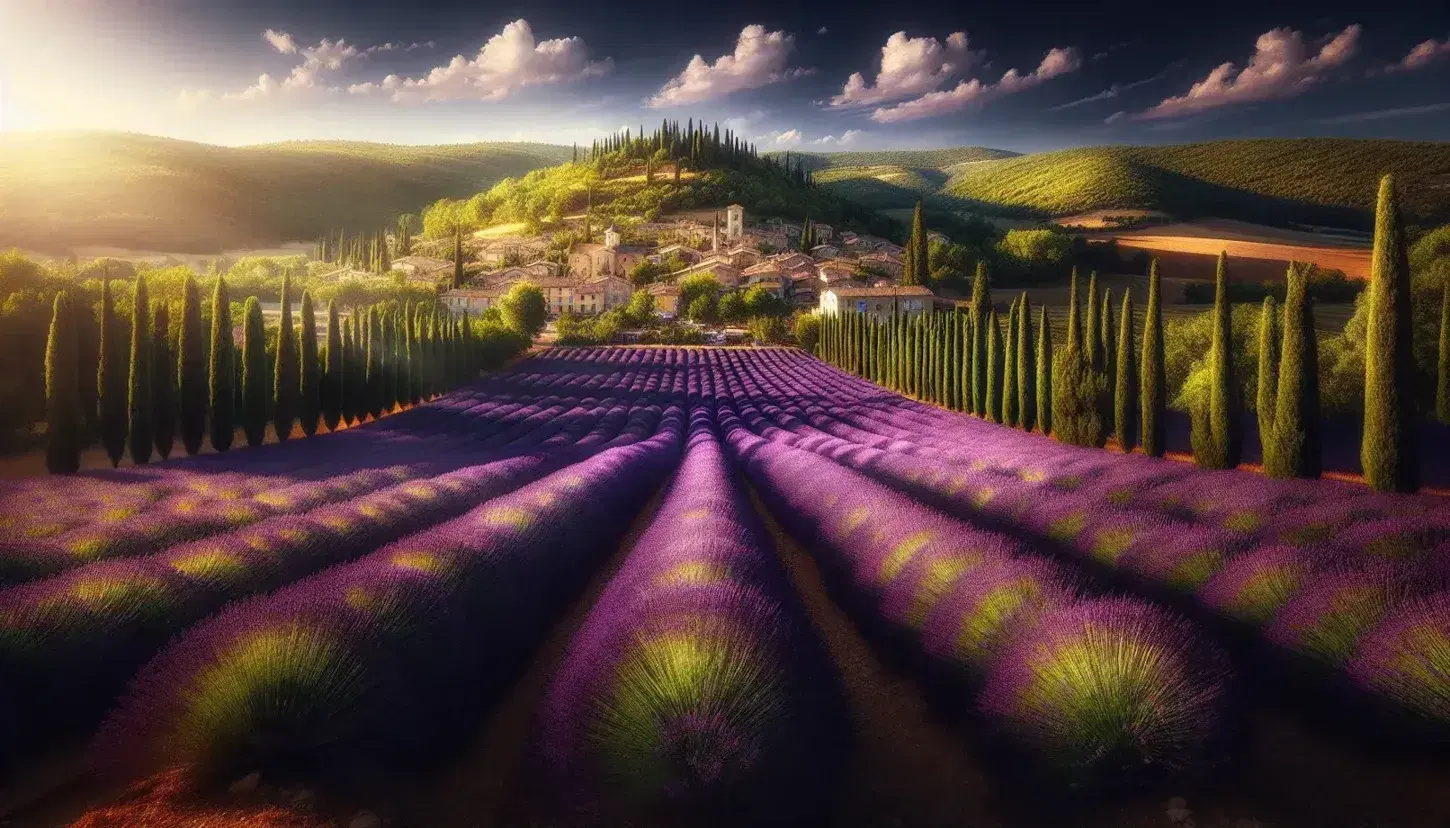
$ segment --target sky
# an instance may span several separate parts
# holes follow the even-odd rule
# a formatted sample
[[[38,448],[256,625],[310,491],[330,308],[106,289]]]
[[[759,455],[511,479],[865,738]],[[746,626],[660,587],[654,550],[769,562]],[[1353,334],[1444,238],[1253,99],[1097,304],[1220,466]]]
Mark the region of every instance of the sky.
[[[717,121],[766,150],[864,150],[978,145],[1027,152],[1100,144],[1158,144],[1246,137],[1317,136],[1450,140],[1450,2],[1163,3],[983,3],[619,2],[363,0],[0,0],[0,130],[73,129],[121,130],[229,145],[326,138],[417,144],[493,141],[589,142],[625,127],[655,127],[663,118]]]

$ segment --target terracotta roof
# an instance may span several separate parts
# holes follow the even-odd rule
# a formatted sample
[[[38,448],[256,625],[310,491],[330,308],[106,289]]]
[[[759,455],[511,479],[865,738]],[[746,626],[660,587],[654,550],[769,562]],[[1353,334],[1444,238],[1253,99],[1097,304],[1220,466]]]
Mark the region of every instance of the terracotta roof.
[[[423,256],[408,255],[392,260],[392,265],[395,267],[399,265],[412,265],[423,268],[432,268],[437,269],[450,268],[454,265],[452,261]]]
[[[934,297],[933,293],[925,287],[917,285],[911,286],[877,287],[857,287],[827,288],[840,297],[855,297],[888,296],[904,297],[917,296]]]
[[[769,261],[765,261],[749,267],[742,271],[742,275],[773,274],[781,274],[781,269],[776,262]]]

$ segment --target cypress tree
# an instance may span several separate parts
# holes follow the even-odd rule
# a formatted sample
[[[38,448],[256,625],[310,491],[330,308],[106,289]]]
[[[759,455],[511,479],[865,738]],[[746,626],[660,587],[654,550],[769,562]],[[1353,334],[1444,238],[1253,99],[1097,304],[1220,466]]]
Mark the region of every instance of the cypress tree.
[[[1121,309],[1119,330],[1115,358],[1114,429],[1124,453],[1131,453],[1137,443],[1137,419],[1139,415],[1137,392],[1139,387],[1138,366],[1135,350],[1136,333],[1131,292],[1125,291]]]
[[[1365,375],[1364,426],[1361,458],[1366,481],[1372,488],[1383,491],[1412,492],[1419,488],[1419,460],[1416,445],[1415,368],[1412,344],[1411,281],[1407,247],[1392,175],[1385,175],[1381,181],[1377,202],[1375,234],[1368,300],[1369,311],[1365,348]]]
[[[1016,351],[1018,387],[1018,408],[1020,415],[1020,426],[1025,431],[1031,432],[1037,424],[1037,369],[1034,350],[1037,346],[1034,336],[1030,302],[1027,294],[1024,290],[1019,300],[1018,327],[1016,338]]]
[[[1117,320],[1114,311],[1111,289],[1104,289],[1101,310],[1100,350],[1102,357],[1102,372],[1106,380],[1106,391],[1104,405],[1104,420],[1110,426],[1115,423],[1116,371],[1116,345],[1115,341]]]
[[[393,362],[395,347],[394,342],[393,313],[386,306],[381,309],[379,322],[381,338],[380,360],[381,402],[383,414],[389,413],[394,409],[396,401],[395,381],[396,377],[396,367]]]
[[[314,308],[310,293],[304,290],[301,301],[301,319],[298,358],[300,362],[298,411],[301,428],[304,434],[310,438],[316,433],[321,411],[321,367],[319,363]]]
[[[408,333],[409,389],[409,398],[411,403],[415,405],[419,404],[421,400],[421,349],[419,340],[420,330],[420,308],[415,308],[410,315]]]
[[[1307,278],[1299,267],[1290,267],[1285,304],[1278,390],[1275,405],[1273,452],[1265,457],[1265,472],[1274,477],[1319,478],[1322,469],[1321,420],[1318,375],[1317,343],[1312,305],[1307,293]]]
[[[367,375],[367,387],[368,391],[367,410],[372,418],[377,419],[384,414],[383,353],[384,347],[381,309],[375,305],[368,310]]]
[[[206,429],[208,387],[206,357],[199,288],[194,276],[188,274],[183,289],[181,329],[178,340],[177,388],[179,400],[180,430],[183,447],[188,455],[196,455],[200,450]]]
[[[103,282],[100,328],[100,354],[98,366],[97,387],[101,442],[113,466],[117,466],[125,450],[127,431],[127,373],[119,321],[116,313],[110,283],[108,279]]]
[[[395,381],[397,401],[400,406],[407,406],[412,402],[411,391],[412,384],[411,375],[411,321],[412,311],[410,303],[405,303],[396,319],[394,359],[397,373]]]
[[[1036,358],[1036,426],[1044,434],[1051,434],[1053,425],[1052,420],[1053,395],[1052,374],[1054,357],[1051,326],[1045,306],[1040,309]]]
[[[1210,387],[1207,408],[1207,433],[1202,440],[1195,440],[1195,460],[1202,468],[1225,469],[1236,467],[1240,460],[1242,440],[1238,387],[1233,355],[1231,307],[1227,294],[1227,255],[1221,251],[1217,265],[1215,302],[1212,320],[1212,338],[1209,355]]]
[[[100,435],[100,413],[98,387],[98,379],[100,371],[101,343],[99,322],[91,304],[84,294],[70,297],[69,308],[70,322],[76,332],[77,344],[76,373],[82,420],[82,428],[77,438],[83,448]]]
[[[211,342],[209,361],[209,388],[210,438],[213,448],[220,453],[230,449],[235,433],[235,415],[236,375],[232,324],[229,295],[224,279],[218,276],[212,299]]]
[[[453,270],[452,285],[453,289],[461,289],[465,283],[464,272],[464,261],[462,243],[461,227],[455,229],[455,242],[453,254],[453,262],[454,266]]]
[[[1271,445],[1275,420],[1275,408],[1279,371],[1279,342],[1280,336],[1279,313],[1273,296],[1266,296],[1262,304],[1258,333],[1258,371],[1256,391],[1256,409],[1262,457],[1267,458],[1272,451]]]
[[[79,470],[84,418],[78,376],[78,337],[73,322],[73,312],[71,300],[65,291],[59,291],[54,298],[52,320],[48,334],[45,362],[47,435],[46,452],[46,467],[51,474],[73,474]]]
[[[1166,374],[1161,302],[1161,287],[1157,259],[1150,264],[1148,305],[1146,311],[1141,358],[1141,415],[1139,423],[1140,435],[1144,452],[1150,457],[1162,457],[1166,450],[1165,429],[1166,405]]]
[[[994,423],[1000,423],[1002,418],[1004,357],[1004,346],[999,319],[994,308],[989,314],[988,327],[988,385],[986,398],[987,404],[987,419]]]
[[[1450,426],[1450,280],[1448,280],[1442,291],[1442,310],[1440,326],[1436,399],[1436,411],[1439,421]]]
[[[356,409],[354,403],[356,397],[355,352],[354,336],[351,319],[342,319],[341,327],[342,357],[340,361],[340,371],[337,386],[334,390],[338,403],[341,422],[350,427],[356,420]]]
[[[155,440],[151,378],[151,359],[150,304],[144,276],[138,275],[133,286],[133,305],[130,349],[128,395],[128,450],[134,464],[141,465],[148,463],[153,453]]]
[[[1103,354],[1101,348],[1101,311],[1099,296],[1097,289],[1097,272],[1092,270],[1089,277],[1086,321],[1081,342],[1084,356],[1091,370],[1100,373],[1104,370]]]
[[[248,297],[245,307],[245,320],[243,329],[242,360],[243,373],[242,384],[243,403],[242,408],[243,430],[248,446],[253,447],[261,445],[264,439],[267,423],[267,405],[270,394],[267,375],[264,320],[260,304],[255,296]]]
[[[345,349],[339,314],[335,301],[329,299],[328,312],[326,358],[319,389],[320,398],[319,405],[323,422],[329,431],[336,431],[342,420],[342,403],[345,379],[344,365]]]
[[[929,274],[928,250],[922,201],[918,201],[914,208],[911,233],[907,246],[907,254],[903,263],[910,268],[904,267],[902,283],[906,285],[925,285]]]
[[[273,377],[273,419],[274,431],[279,441],[287,440],[297,416],[300,375],[297,338],[292,319],[290,293],[290,277],[284,276],[281,298],[281,311]]]
[[[1004,340],[1002,412],[1002,424],[1015,428],[1020,424],[1017,404],[1019,391],[1016,368],[1016,332],[1018,324],[1018,304],[1014,301],[1010,306]]]
[[[152,369],[151,376],[153,400],[154,434],[155,446],[158,456],[163,460],[168,459],[173,447],[177,426],[177,400],[175,391],[179,368],[177,360],[171,350],[169,310],[165,302],[157,302],[154,308],[151,351]]]
[[[1066,348],[1070,350],[1082,351],[1082,336],[1080,316],[1080,307],[1077,287],[1078,275],[1074,267],[1070,279],[1070,285],[1067,327],[1067,337]]]
[[[971,298],[974,331],[973,344],[973,391],[972,402],[974,413],[981,418],[987,413],[988,368],[989,362],[987,356],[989,335],[988,322],[990,304],[988,277],[985,263],[979,261],[976,270]]]

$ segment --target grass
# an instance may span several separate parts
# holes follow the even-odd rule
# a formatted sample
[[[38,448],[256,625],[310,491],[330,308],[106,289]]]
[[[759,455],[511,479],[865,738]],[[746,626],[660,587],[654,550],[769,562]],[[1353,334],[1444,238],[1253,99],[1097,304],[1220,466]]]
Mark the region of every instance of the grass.
[[[125,248],[205,252],[311,238],[338,227],[359,230],[389,226],[400,213],[417,211],[438,198],[467,196],[506,178],[569,159],[569,147],[518,143],[484,143],[437,146],[410,146],[338,141],[302,141],[232,148],[133,134],[94,132],[40,132],[0,134],[0,247],[13,245],[61,252],[75,245],[112,245]]]
[[[1380,140],[1320,139],[1260,139],[1148,147],[1089,147],[956,166],[944,192],[985,209],[1046,217],[1104,209],[1158,209],[1181,216],[1220,216],[1272,224],[1289,222],[1365,229],[1369,228],[1379,176],[1390,171],[1398,175],[1404,208],[1416,221],[1450,216],[1450,144]]]

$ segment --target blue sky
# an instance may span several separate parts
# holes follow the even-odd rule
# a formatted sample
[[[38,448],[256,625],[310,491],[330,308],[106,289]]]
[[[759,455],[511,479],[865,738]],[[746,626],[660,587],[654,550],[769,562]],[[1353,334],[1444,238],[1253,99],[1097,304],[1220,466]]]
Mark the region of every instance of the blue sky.
[[[120,129],[231,145],[303,138],[344,138],[418,144],[483,140],[588,141],[624,126],[655,125],[662,117],[718,120],[767,149],[827,150],[986,145],[1024,152],[1105,143],[1166,143],[1236,137],[1321,135],[1447,140],[1450,132],[1450,5],[1418,3],[1220,3],[1202,6],[1202,18],[1183,22],[1189,6],[1027,3],[924,5],[825,3],[463,3],[327,0],[303,3],[268,0],[0,0],[0,129]]]

